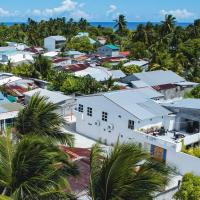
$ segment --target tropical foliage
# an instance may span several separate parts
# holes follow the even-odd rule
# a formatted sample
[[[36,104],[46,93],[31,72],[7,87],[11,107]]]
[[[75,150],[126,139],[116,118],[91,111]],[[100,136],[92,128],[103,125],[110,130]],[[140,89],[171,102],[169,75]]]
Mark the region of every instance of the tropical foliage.
[[[198,176],[196,176],[190,173],[183,175],[183,178],[181,186],[179,190],[176,194],[174,198],[177,200],[195,200],[199,199],[200,195],[200,177]]]
[[[133,200],[152,199],[155,193],[155,192],[162,191],[165,185],[168,183],[171,172],[171,169],[163,164],[150,159],[146,152],[142,150],[137,146],[133,144],[116,144],[107,156],[105,156],[105,153],[98,144],[93,147],[91,153],[90,165],[91,169],[90,182],[90,194],[93,200],[98,200],[102,199],[107,200],[120,199]]]
[[[69,158],[66,153],[62,152],[52,141],[46,138],[35,135],[30,136],[26,136],[21,140],[17,143],[11,140],[11,136],[9,132],[4,136],[0,136],[0,186],[1,194],[5,196],[0,196],[0,199],[26,200],[26,199],[33,200],[39,199],[43,200],[48,199],[73,199],[74,197],[71,192],[71,190],[67,181],[67,176],[74,176],[78,175],[78,171],[74,163],[70,162]]]
[[[48,98],[37,93],[30,100],[27,106],[21,111],[20,111],[16,120],[16,127],[19,137],[21,137],[27,135],[39,135],[48,137],[55,140],[58,140],[59,142],[67,144],[71,146],[73,145],[73,137],[70,135],[63,132],[62,132],[61,128],[65,125],[64,119],[56,112],[59,108],[59,106],[48,101]]]

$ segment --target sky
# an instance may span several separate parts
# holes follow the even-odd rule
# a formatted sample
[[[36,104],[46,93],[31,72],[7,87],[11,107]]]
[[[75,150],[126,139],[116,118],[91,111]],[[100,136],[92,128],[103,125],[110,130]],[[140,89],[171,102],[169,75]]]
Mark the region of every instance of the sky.
[[[200,18],[200,0],[0,0],[0,22],[23,22],[27,21],[28,16],[33,19],[38,20],[59,17],[74,18],[76,21],[82,17],[86,19],[91,22],[101,22],[112,21],[117,18],[118,14],[125,14],[127,21],[133,22],[137,21],[142,22],[150,21],[157,22],[163,20],[166,14],[172,14],[176,17],[178,22],[191,22],[195,19]]]

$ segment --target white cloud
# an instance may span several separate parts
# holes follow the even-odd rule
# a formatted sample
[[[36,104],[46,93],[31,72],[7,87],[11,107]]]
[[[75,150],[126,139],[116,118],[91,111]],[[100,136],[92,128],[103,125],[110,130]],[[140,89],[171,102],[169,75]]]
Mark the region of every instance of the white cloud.
[[[195,16],[195,14],[191,12],[186,9],[180,9],[172,10],[168,10],[168,11],[163,9],[163,10],[160,11],[160,14],[164,16],[164,15],[169,14],[173,15],[174,16],[179,19],[185,19]]]
[[[79,3],[74,0],[63,0],[59,6],[52,8],[39,9],[35,9],[31,10],[31,9],[26,10],[22,15],[20,12],[16,11],[13,12],[5,10],[2,8],[0,8],[0,17],[15,17],[13,16],[20,17],[34,17],[45,18],[63,15],[64,16],[70,16],[77,19],[81,18],[81,17],[89,19],[88,18],[90,17],[89,14],[82,10],[85,4],[83,3]]]
[[[2,8],[0,8],[0,16],[2,17],[6,17],[10,15],[10,12],[6,10],[5,10]]]
[[[110,5],[108,11],[106,12],[107,16],[111,15],[111,14],[115,13],[116,9],[117,11],[117,6],[115,5]]]
[[[82,18],[89,19],[90,17],[90,15],[84,11],[79,9],[78,9],[74,11],[73,11],[70,16],[74,19],[78,19]]]

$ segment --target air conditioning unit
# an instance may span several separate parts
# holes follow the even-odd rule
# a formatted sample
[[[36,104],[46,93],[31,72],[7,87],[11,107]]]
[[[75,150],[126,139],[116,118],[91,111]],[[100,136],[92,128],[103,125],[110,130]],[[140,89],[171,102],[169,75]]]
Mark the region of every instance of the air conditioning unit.
[[[108,131],[110,131],[114,129],[114,125],[113,124],[109,124],[107,128]]]
[[[95,124],[96,126],[100,126],[100,121],[96,121]]]

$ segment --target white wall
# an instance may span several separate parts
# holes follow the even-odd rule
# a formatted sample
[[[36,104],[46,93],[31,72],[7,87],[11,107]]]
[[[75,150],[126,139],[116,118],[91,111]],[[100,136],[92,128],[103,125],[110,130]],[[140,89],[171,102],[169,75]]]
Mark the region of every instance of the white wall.
[[[176,144],[163,140],[157,137],[152,136],[138,131],[137,130],[143,127],[153,126],[160,125],[164,125],[165,117],[162,120],[162,117],[155,118],[151,120],[142,120],[144,121],[139,120],[131,114],[119,106],[102,96],[94,96],[90,97],[85,97],[77,99],[77,109],[80,102],[84,107],[84,114],[77,111],[75,112],[76,118],[76,131],[96,140],[102,139],[100,140],[104,142],[106,140],[107,144],[111,144],[116,142],[119,136],[120,141],[125,142],[132,142],[144,144],[145,143],[153,144],[163,148],[170,148],[176,152]],[[132,119],[135,123],[135,130],[128,129],[128,121]],[[103,111],[108,113],[108,121],[106,122],[102,121],[102,113]],[[93,110],[93,117],[87,116],[87,107],[91,107]],[[114,127],[114,129],[109,131],[107,126],[111,123]],[[101,125],[95,125],[95,122],[99,122],[97,123]]]
[[[45,38],[44,41],[44,45],[45,49],[47,49],[49,51],[54,51],[55,49],[55,40],[54,39],[49,37],[50,38]]]
[[[180,174],[185,175],[183,174],[188,173],[190,172],[200,176],[200,158],[195,157],[181,152],[173,152],[169,150],[167,153],[167,162],[171,164],[173,166],[175,166]]]
[[[99,52],[97,53],[103,56],[115,57],[119,55],[119,51],[112,51],[112,49],[105,46],[101,46],[103,47],[99,47],[97,51]]]

